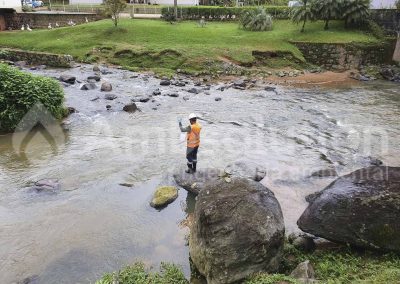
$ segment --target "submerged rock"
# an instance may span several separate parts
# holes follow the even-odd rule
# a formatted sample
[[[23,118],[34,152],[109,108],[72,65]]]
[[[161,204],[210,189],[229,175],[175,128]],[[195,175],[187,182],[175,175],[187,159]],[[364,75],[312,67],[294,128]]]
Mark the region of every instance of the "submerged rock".
[[[263,166],[252,161],[244,160],[238,160],[233,163],[226,166],[225,171],[226,173],[230,175],[237,176],[249,179],[256,181],[261,181],[266,175],[266,168]]]
[[[254,273],[263,272],[274,272],[278,269],[281,258],[284,240],[284,223],[281,208],[273,193],[261,184],[256,182],[241,178],[233,178],[229,183],[223,180],[219,180],[209,183],[200,193],[197,198],[190,236],[190,255],[193,263],[201,274],[206,277],[209,284],[220,283],[233,283],[240,282]]]
[[[311,177],[334,177],[339,176],[334,168],[327,168],[329,169],[324,169],[316,171],[311,174]]]
[[[176,187],[172,186],[160,186],[162,187],[158,187],[156,191],[150,204],[152,207],[157,208],[163,207],[174,201],[178,196],[178,191]]]
[[[103,82],[105,83],[102,83],[101,87],[101,91],[108,92],[112,91],[112,87],[111,83],[107,82]]]
[[[98,75],[90,75],[92,76],[88,76],[87,79],[88,80],[93,80],[97,82],[99,82],[101,79],[102,78]]]
[[[209,168],[204,169],[200,169],[193,174],[189,174],[185,172],[185,169],[180,169],[176,171],[173,175],[175,182],[180,186],[190,192],[196,195],[204,188],[206,183],[215,181],[219,179],[221,175],[221,171],[217,169]]]
[[[133,112],[137,111],[138,109],[136,104],[135,103],[132,103],[128,104],[123,107],[123,111],[132,113]]]
[[[301,230],[306,232],[335,242],[346,243],[356,246],[375,249],[400,251],[400,226],[398,221],[400,216],[400,167],[373,166],[361,169],[339,178],[323,190],[307,198],[309,205],[300,218],[297,223]]]
[[[43,179],[34,183],[34,185],[29,189],[39,192],[54,193],[60,190],[61,188],[61,184],[60,186],[59,180],[55,179]]]
[[[114,94],[105,94],[104,98],[107,100],[113,100],[117,98],[118,97]]]
[[[96,84],[94,83],[87,83],[83,84],[80,88],[80,90],[92,90],[97,88]]]
[[[76,80],[76,77],[75,76],[67,75],[61,75],[59,78],[60,81],[66,83],[70,84],[74,84]]]

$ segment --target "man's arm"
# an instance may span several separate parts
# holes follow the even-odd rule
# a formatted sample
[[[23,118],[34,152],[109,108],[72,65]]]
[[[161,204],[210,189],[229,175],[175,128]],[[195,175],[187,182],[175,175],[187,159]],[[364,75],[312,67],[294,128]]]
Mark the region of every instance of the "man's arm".
[[[186,127],[183,127],[181,122],[179,122],[179,126],[182,133],[183,132],[189,133],[191,131],[191,127],[190,125]]]

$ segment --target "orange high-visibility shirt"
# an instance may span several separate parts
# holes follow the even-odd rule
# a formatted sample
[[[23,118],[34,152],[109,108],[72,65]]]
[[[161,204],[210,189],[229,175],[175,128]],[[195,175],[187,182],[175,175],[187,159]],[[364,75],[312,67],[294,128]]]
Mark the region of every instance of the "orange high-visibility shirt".
[[[198,147],[200,144],[200,138],[201,126],[200,124],[196,122],[195,124],[190,125],[191,129],[191,130],[187,135],[187,147],[192,148]]]

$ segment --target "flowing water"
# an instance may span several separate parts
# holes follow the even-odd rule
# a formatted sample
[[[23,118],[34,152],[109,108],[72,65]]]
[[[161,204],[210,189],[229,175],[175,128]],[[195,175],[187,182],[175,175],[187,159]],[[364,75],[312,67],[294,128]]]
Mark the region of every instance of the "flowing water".
[[[317,89],[299,89],[278,87],[276,92],[264,91],[263,86],[245,91],[230,89],[220,92],[214,84],[207,95],[203,92],[196,95],[185,92],[192,84],[185,87],[160,87],[158,79],[142,74],[137,77],[129,71],[109,69],[113,72],[102,77],[112,83],[117,99],[109,102],[99,90],[81,91],[78,83],[65,88],[67,105],[79,110],[68,118],[68,131],[64,133],[50,128],[47,134],[40,131],[32,133],[0,136],[0,283],[15,283],[29,277],[33,283],[92,283],[103,274],[139,260],[156,268],[162,260],[180,264],[187,276],[190,272],[188,257],[186,217],[193,208],[194,199],[181,189],[177,200],[161,211],[150,208],[149,202],[157,185],[162,184],[163,175],[185,164],[185,145],[181,138],[177,122],[178,117],[186,118],[189,113],[196,112],[201,116],[203,126],[201,147],[199,153],[199,167],[222,167],[238,159],[250,159],[262,164],[268,169],[267,176],[262,182],[274,192],[281,204],[288,233],[297,230],[296,221],[306,206],[304,196],[323,188],[334,178],[310,178],[313,171],[334,167],[340,175],[367,165],[369,156],[378,157],[388,165],[400,166],[400,88],[394,84],[375,82],[356,87],[331,90]],[[159,86],[164,93],[178,92],[178,98],[160,95],[145,103],[137,103],[141,111],[130,114],[120,110],[133,97],[149,95]],[[33,192],[27,189],[28,184],[44,178],[55,178],[61,182],[61,191],[55,194]],[[92,74],[90,65],[65,71],[59,70],[30,71],[49,76],[57,76],[61,73],[72,74],[82,81]],[[106,110],[106,104],[111,105],[111,110]]]

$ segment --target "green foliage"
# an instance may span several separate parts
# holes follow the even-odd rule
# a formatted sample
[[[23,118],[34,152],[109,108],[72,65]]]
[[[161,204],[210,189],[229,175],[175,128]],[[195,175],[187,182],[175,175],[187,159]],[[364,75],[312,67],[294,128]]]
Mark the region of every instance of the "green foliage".
[[[349,24],[356,24],[358,25],[366,21],[370,14],[369,11],[369,7],[370,3],[369,0],[344,0],[341,7],[342,12],[342,16],[345,22],[345,24],[346,28]]]
[[[254,10],[245,10],[241,16],[240,24],[243,29],[253,31],[265,31],[272,30],[272,18],[266,11],[263,7],[259,7]]]
[[[34,12],[34,10],[31,6],[25,5],[22,6],[22,11],[25,12]]]
[[[35,76],[31,74],[23,72],[13,67],[2,64],[0,64],[0,132],[12,132],[17,126],[26,113],[36,104],[40,103],[57,119],[61,119],[65,113],[65,108],[63,107],[64,97],[63,91],[59,83],[53,79],[39,76]]]
[[[326,0],[320,1],[314,0],[313,5],[315,8],[315,12],[319,19],[325,20],[325,24],[324,28],[325,30],[329,29],[329,21],[336,19],[340,19],[341,17],[341,1],[339,0]]]
[[[125,0],[106,0],[104,1],[105,9],[106,13],[110,14],[113,21],[115,27],[117,27],[119,22],[120,13],[126,8],[127,4]]]
[[[185,20],[198,20],[203,18],[207,20],[228,21],[240,19],[241,14],[245,11],[250,11],[258,9],[258,7],[228,7],[206,6],[191,6],[189,7],[179,7],[178,12],[178,18]],[[290,10],[287,6],[265,6],[265,11],[269,14],[275,19],[288,19]],[[164,7],[161,9],[162,17],[169,21],[174,12],[173,7]]]
[[[301,22],[303,22],[302,29],[301,27],[301,32],[305,32],[305,25],[307,21],[313,21],[316,19],[316,15],[314,7],[311,3],[307,3],[310,1],[304,0],[304,1],[300,3],[303,5],[295,7],[291,10],[291,18],[293,22],[297,24]]]
[[[399,10],[400,10],[400,0],[397,0],[395,4],[396,5],[396,9]]]
[[[383,254],[371,251],[353,249],[349,247],[341,247],[319,250],[312,253],[305,253],[298,250],[288,243],[285,247],[283,267],[286,269],[285,273],[290,273],[299,263],[306,260],[310,260],[315,270],[317,279],[324,283],[397,283],[400,276],[400,256],[395,254]],[[294,257],[295,261],[288,261]]]
[[[189,283],[184,276],[184,275],[180,268],[175,265],[166,263],[161,264],[161,270],[158,274],[157,272],[153,273],[146,271],[144,264],[139,262],[125,268],[117,272],[106,274],[99,280],[94,284],[112,284],[116,283],[121,284],[168,284],[172,283],[177,284],[187,284]]]
[[[281,283],[290,284],[299,284],[299,282],[295,279],[291,277],[281,274],[258,274],[245,281],[244,284],[277,284]]]
[[[385,32],[375,21],[371,20],[370,19],[367,23],[368,30],[369,30],[372,35],[378,39],[382,39],[385,38]]]

